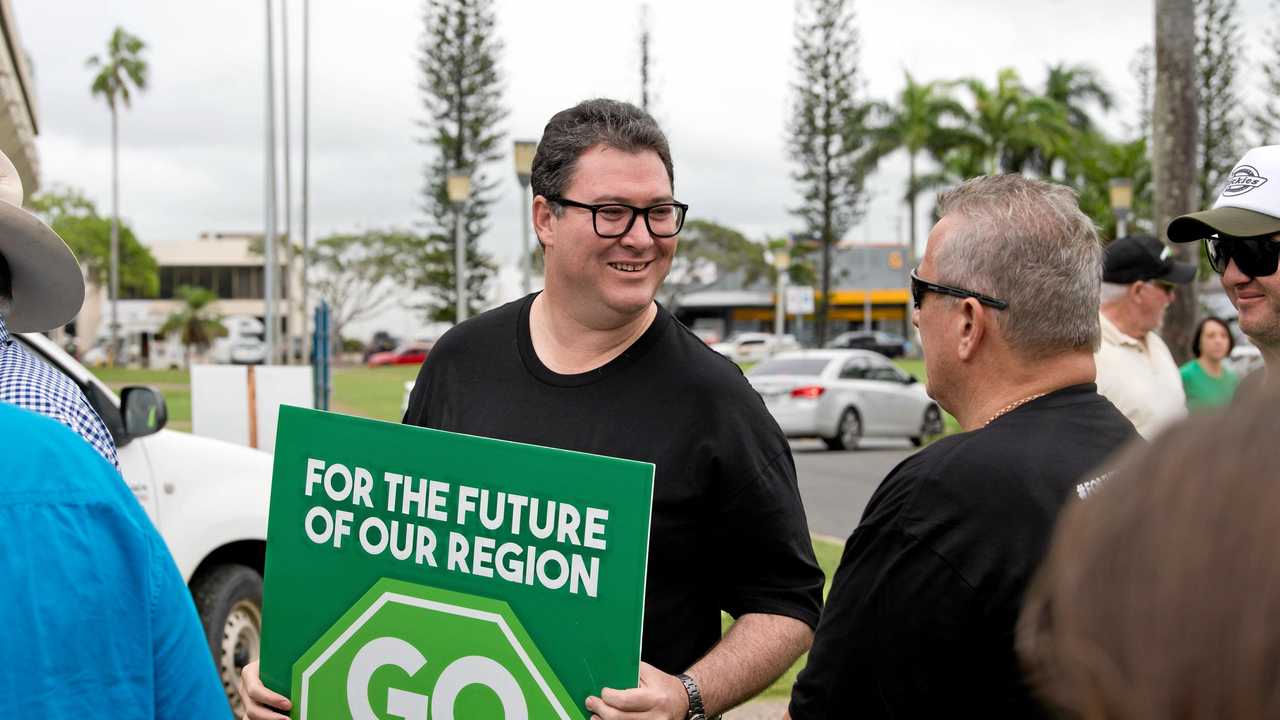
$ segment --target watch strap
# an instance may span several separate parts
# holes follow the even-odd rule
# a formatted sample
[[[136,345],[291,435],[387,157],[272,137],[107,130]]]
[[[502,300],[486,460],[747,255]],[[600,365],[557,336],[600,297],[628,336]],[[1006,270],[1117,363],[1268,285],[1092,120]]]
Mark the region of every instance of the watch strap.
[[[681,681],[685,688],[688,696],[689,706],[688,712],[686,716],[686,720],[706,720],[705,710],[699,686],[688,674],[680,674],[675,676]]]

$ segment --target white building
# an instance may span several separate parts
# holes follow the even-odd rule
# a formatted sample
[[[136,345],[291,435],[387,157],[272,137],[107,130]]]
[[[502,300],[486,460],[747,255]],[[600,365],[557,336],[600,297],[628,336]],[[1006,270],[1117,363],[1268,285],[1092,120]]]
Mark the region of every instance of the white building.
[[[160,242],[147,245],[158,264],[159,290],[157,298],[139,298],[123,290],[118,309],[122,335],[126,340],[127,356],[155,366],[167,366],[181,360],[181,349],[168,338],[157,347],[157,335],[167,319],[184,304],[176,291],[185,285],[210,289],[218,298],[211,306],[212,312],[227,317],[250,317],[265,322],[265,263],[260,251],[262,235],[247,233],[202,233],[197,240]],[[110,310],[107,289],[90,284],[83,308],[76,322],[81,352],[105,341],[109,333],[106,317]],[[278,253],[280,265],[276,276],[279,293],[274,312],[281,323],[280,345],[285,346],[285,337],[291,337],[295,348],[300,348],[303,322],[292,299],[300,296],[300,284],[295,276],[293,283],[284,283],[284,251],[281,245]]]

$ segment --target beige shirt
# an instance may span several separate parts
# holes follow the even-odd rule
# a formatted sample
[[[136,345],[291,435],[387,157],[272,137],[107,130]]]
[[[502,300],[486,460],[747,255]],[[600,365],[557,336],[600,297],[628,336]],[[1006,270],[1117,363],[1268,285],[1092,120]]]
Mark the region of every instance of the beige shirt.
[[[1095,355],[1098,391],[1107,398],[1129,419],[1144,438],[1150,439],[1166,426],[1186,415],[1185,396],[1178,368],[1169,350],[1158,334],[1149,331],[1142,342],[1125,334],[1104,316],[1100,316],[1102,343]]]

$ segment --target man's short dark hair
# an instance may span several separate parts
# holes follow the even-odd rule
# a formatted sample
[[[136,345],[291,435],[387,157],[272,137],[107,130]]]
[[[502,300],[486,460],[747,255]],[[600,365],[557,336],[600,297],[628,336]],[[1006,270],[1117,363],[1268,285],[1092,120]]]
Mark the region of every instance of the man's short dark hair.
[[[571,180],[579,158],[587,149],[601,144],[628,153],[654,151],[660,158],[674,188],[673,165],[666,137],[652,116],[640,108],[628,103],[607,99],[590,99],[554,115],[546,126],[536,151],[532,167],[531,183],[532,193],[548,198],[561,196]]]
[[[1199,358],[1201,353],[1201,336],[1206,325],[1211,322],[1215,322],[1221,325],[1228,339],[1228,357],[1234,349],[1235,345],[1234,338],[1230,328],[1224,319],[1213,316],[1207,316],[1198,323],[1195,329],[1192,339],[1191,349],[1193,357]]]

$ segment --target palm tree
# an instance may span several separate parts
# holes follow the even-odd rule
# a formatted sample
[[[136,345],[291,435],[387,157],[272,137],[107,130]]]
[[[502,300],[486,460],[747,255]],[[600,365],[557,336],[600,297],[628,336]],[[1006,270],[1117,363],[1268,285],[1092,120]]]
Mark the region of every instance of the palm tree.
[[[131,104],[130,86],[142,91],[146,90],[148,69],[147,63],[140,57],[145,45],[140,39],[117,26],[109,39],[105,59],[95,55],[86,60],[87,67],[99,69],[91,85],[91,96],[102,96],[110,107],[112,138],[112,218],[110,247],[111,349],[112,363],[116,360],[118,346],[118,315],[117,310],[119,265],[118,234],[118,148],[117,107],[122,104],[127,109]]]
[[[905,198],[909,208],[909,254],[914,262],[917,234],[917,196],[923,189],[917,174],[917,157],[922,151],[939,161],[947,151],[971,142],[973,137],[963,129],[970,119],[962,104],[947,95],[947,87],[941,82],[917,83],[910,73],[906,71],[904,88],[893,105],[879,104],[878,109],[885,121],[875,130],[877,143],[876,150],[877,158],[899,148],[907,151],[909,175]]]
[[[1113,97],[1107,89],[1094,69],[1081,65],[1070,66],[1064,63],[1049,66],[1045,83],[1044,96],[1061,104],[1065,110],[1068,124],[1073,128],[1082,131],[1094,130],[1094,124],[1090,116],[1088,107],[1089,103],[1094,103],[1105,112],[1111,111],[1114,103]]]
[[[1029,167],[1037,153],[1059,155],[1068,147],[1069,135],[1065,108],[1056,101],[1033,94],[1025,87],[1014,69],[1006,68],[999,71],[995,85],[990,87],[975,77],[962,81],[961,85],[969,91],[972,102],[970,131],[975,138],[976,148],[982,160],[986,174],[1020,172]]]
[[[1040,149],[1033,154],[1031,164],[1041,175],[1061,180],[1066,178],[1058,171],[1070,173],[1069,167],[1081,152],[1088,149],[1096,149],[1101,138],[1095,137],[1097,129],[1090,112],[1095,106],[1104,112],[1109,112],[1113,105],[1113,98],[1093,69],[1082,65],[1059,64],[1049,66],[1044,88],[1044,97],[1058,104],[1063,111],[1068,131],[1069,140],[1065,147],[1054,145]]]
[[[207,350],[215,339],[227,335],[228,331],[222,324],[220,315],[212,311],[211,303],[217,299],[216,295],[207,288],[189,286],[180,286],[175,293],[183,300],[183,306],[169,316],[160,329],[161,333],[179,332],[181,341],[184,347],[188,367],[190,367],[193,348],[202,351]]]

